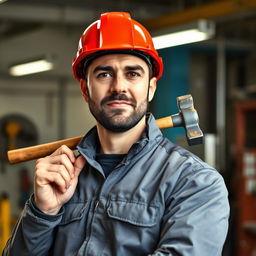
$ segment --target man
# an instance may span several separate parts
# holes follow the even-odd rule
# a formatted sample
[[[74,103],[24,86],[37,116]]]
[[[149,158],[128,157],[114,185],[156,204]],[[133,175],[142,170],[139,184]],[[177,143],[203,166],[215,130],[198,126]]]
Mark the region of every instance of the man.
[[[152,115],[147,113],[148,103],[153,99],[157,80],[162,74],[163,64],[154,47],[150,35],[142,25],[131,19],[129,14],[120,12],[102,14],[100,19],[87,28],[80,40],[77,56],[73,64],[74,75],[80,83],[82,94],[97,122],[96,127],[87,133],[78,146],[80,154],[77,158],[68,147],[63,146],[50,155],[37,161],[35,171],[35,185],[34,194],[27,203],[22,214],[4,251],[4,255],[68,255],[102,255],[106,256],[155,255],[212,256],[220,255],[227,234],[229,209],[226,189],[222,178],[218,172],[187,151],[175,145],[163,137]]]

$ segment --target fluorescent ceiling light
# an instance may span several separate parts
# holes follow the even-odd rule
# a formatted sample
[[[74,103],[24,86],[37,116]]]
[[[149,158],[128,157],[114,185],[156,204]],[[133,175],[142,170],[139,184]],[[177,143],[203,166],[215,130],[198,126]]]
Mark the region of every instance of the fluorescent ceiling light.
[[[11,75],[16,76],[21,76],[46,71],[53,69],[54,65],[53,62],[50,61],[45,59],[41,59],[39,60],[33,61],[21,64],[13,65],[15,66],[10,67],[9,71]]]
[[[214,27],[213,23],[205,22],[207,21],[203,20],[198,22],[198,27],[196,28],[192,28],[182,31],[170,33],[154,37],[153,38],[154,45],[156,49],[159,49],[181,45],[197,42],[209,39],[214,35]]]
[[[8,0],[0,0],[0,4],[6,2]]]
[[[191,30],[184,31],[173,33],[155,37],[153,39],[154,45],[156,49],[160,49],[170,47],[197,42],[202,41],[208,39],[208,35],[206,33],[202,32],[199,31],[195,29],[191,29]]]

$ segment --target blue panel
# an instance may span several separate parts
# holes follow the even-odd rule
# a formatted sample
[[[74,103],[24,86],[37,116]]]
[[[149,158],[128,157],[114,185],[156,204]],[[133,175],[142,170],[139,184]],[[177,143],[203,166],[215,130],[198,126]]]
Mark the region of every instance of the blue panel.
[[[177,97],[182,95],[189,94],[189,54],[190,48],[187,46],[180,46],[176,47],[168,48],[159,50],[159,55],[163,58],[164,66],[164,72],[162,78],[158,81],[157,86],[157,90],[153,101],[150,108],[156,118],[160,118],[169,115],[177,113],[178,111],[176,100]],[[183,128],[173,128],[169,129],[163,130],[164,135],[174,142],[176,142],[176,137],[180,135],[185,135]]]

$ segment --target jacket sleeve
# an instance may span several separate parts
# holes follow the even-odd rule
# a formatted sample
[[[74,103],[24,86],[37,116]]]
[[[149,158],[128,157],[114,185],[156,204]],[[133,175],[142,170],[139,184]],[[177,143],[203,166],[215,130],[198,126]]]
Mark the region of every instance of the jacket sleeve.
[[[220,256],[226,237],[228,229],[229,208],[228,195],[226,187],[223,179],[217,171],[209,169],[203,169],[191,172],[180,180],[176,185],[172,195],[168,198],[161,228],[161,235],[157,250],[151,255],[158,256],[169,255],[174,256],[178,255],[187,256]]]
[[[21,215],[12,233],[11,237],[8,241],[3,252],[3,256],[34,256],[34,255],[38,256],[49,255],[49,252],[54,240],[54,228],[60,223],[63,213],[61,212],[57,215],[53,216],[42,213],[33,203],[33,196],[27,202]]]

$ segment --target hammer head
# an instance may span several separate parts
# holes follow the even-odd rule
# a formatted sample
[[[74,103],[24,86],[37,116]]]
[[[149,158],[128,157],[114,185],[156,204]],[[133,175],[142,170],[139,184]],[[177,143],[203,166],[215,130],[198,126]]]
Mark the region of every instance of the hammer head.
[[[184,128],[185,128],[187,140],[189,145],[193,145],[200,144],[203,142],[203,134],[199,126],[199,118],[197,112],[194,107],[192,95],[186,95],[184,96],[177,97],[177,103],[179,110],[179,115],[182,120]]]

